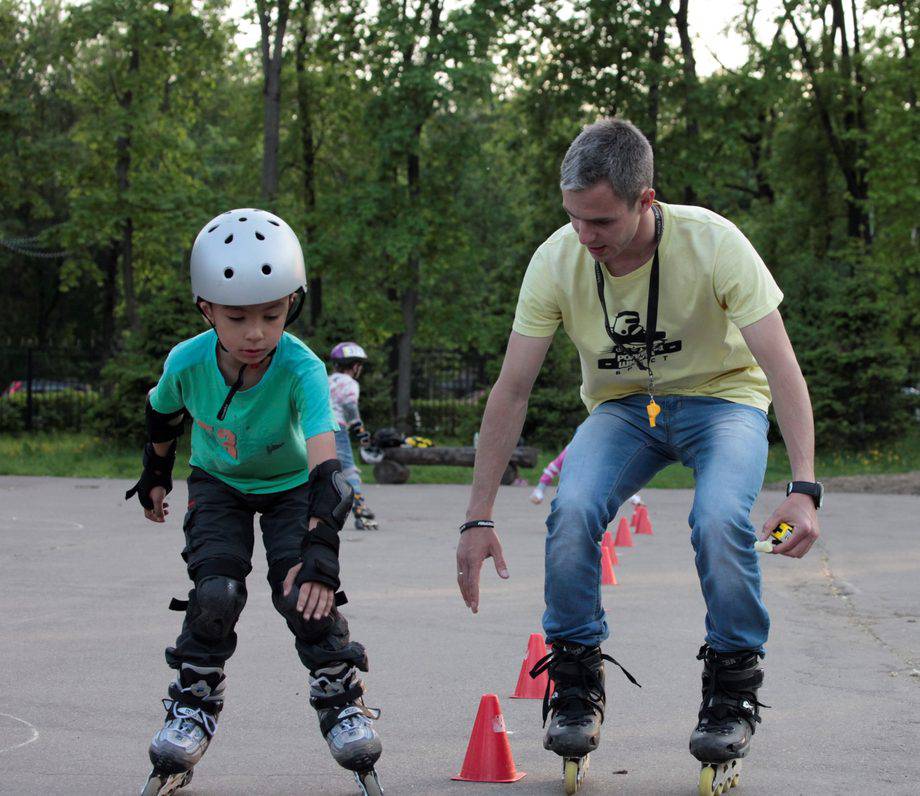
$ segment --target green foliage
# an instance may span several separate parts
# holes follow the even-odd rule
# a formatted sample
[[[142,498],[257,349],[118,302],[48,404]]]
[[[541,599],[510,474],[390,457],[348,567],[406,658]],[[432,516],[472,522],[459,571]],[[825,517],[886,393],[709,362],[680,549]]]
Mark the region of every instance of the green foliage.
[[[295,5],[283,62],[278,211],[302,236],[310,277],[322,281],[319,316],[304,315],[294,330],[321,356],[339,339],[359,339],[373,359],[362,380],[362,410],[370,428],[394,424],[398,338],[411,332],[413,348],[490,353],[488,376],[497,377],[524,269],[534,249],[566,220],[559,206],[558,165],[571,139],[583,124],[613,113],[629,117],[655,139],[658,193],[666,202],[697,201],[734,220],[753,241],[787,295],[782,309],[815,402],[819,445],[856,447],[892,437],[909,419],[903,388],[920,384],[920,255],[916,220],[920,214],[920,114],[916,113],[918,59],[909,53],[920,19],[916,4],[858,0],[857,11],[872,7],[882,24],[861,28],[858,49],[852,29],[832,36],[820,4],[788,3],[814,57],[813,71],[784,18],[759,41],[766,19],[755,0],[744,0],[737,25],[748,46],[748,61],[736,69],[699,76],[679,38],[672,5],[660,0],[486,0],[471,2],[323,0]],[[240,46],[224,0],[33,2],[0,0],[0,239],[14,242],[0,250],[0,339],[78,346],[101,341],[109,358],[91,422],[106,439],[136,440],[142,432],[143,400],[171,346],[202,328],[187,296],[187,256],[195,233],[212,214],[258,202],[263,82],[257,50]],[[556,448],[566,442],[583,417],[577,356],[561,332],[532,396],[524,437]],[[420,398],[414,402],[421,433],[469,438],[476,429],[481,404],[443,406]],[[842,164],[852,154],[850,165],[865,176],[865,196],[855,197]],[[871,218],[872,240],[852,234],[853,209]],[[19,240],[66,256],[37,259],[22,252]]]
[[[48,431],[70,431],[83,427],[85,418],[99,404],[100,395],[94,390],[81,391],[69,389],[45,393],[35,393],[32,397],[32,429],[37,432]],[[26,391],[22,390],[10,396],[0,398],[0,433],[12,433],[25,431],[27,427],[28,408]]]

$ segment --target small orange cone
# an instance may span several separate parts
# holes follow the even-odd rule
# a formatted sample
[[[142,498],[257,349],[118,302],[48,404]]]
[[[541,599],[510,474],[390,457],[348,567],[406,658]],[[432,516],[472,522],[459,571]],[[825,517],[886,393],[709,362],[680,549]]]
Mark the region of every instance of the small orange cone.
[[[601,544],[602,549],[605,549],[609,552],[611,564],[616,567],[619,563],[614,543],[613,537],[609,530],[604,533]]]
[[[602,570],[601,581],[602,585],[618,585],[616,577],[610,557],[610,553],[608,548],[602,548],[601,556]]]
[[[635,534],[643,534],[652,535],[653,533],[652,526],[648,516],[648,510],[644,507],[641,506],[642,510],[637,523]]]
[[[536,678],[530,678],[530,672],[540,659],[547,655],[547,651],[543,635],[534,633],[530,635],[527,650],[523,660],[516,687],[511,697],[517,699],[543,699],[549,682],[548,673],[545,671]]]
[[[637,526],[639,515],[640,517],[643,506],[641,505],[636,506],[633,513],[630,518],[629,525],[634,528]]]
[[[526,773],[517,771],[513,759],[498,698],[495,694],[486,694],[482,697],[461,771],[453,780],[476,782],[514,782],[524,777]]]
[[[622,517],[619,522],[617,533],[615,538],[614,545],[618,547],[630,547],[634,546],[628,523],[625,517]]]

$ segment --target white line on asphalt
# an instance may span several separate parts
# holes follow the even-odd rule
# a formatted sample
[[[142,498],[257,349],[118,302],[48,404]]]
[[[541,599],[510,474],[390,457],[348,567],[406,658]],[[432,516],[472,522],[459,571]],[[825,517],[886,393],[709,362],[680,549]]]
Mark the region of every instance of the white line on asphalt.
[[[29,722],[23,719],[7,713],[0,712],[0,716],[6,717],[25,725],[31,730],[31,737],[20,743],[9,746],[8,747],[0,748],[0,754],[25,746],[37,740],[39,736],[39,732],[36,727]]]

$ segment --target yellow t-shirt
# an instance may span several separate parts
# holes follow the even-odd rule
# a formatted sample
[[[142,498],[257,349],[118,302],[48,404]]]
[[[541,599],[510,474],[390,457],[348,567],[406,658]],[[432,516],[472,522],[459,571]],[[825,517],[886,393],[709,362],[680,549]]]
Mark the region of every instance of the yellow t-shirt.
[[[771,398],[767,380],[738,330],[773,312],[784,297],[756,250],[734,224],[714,213],[700,207],[662,204],[664,227],[660,244],[659,307],[652,363],[657,395],[710,396],[768,410]],[[603,314],[597,292],[594,261],[569,224],[549,237],[534,253],[522,283],[513,329],[520,334],[533,337],[551,337],[561,322],[580,354],[582,374],[581,396],[589,412],[605,401],[647,391],[647,375],[631,357],[618,356],[605,330]],[[615,277],[602,267],[609,320],[612,328],[644,364],[645,358],[645,321],[651,260],[626,276]]]

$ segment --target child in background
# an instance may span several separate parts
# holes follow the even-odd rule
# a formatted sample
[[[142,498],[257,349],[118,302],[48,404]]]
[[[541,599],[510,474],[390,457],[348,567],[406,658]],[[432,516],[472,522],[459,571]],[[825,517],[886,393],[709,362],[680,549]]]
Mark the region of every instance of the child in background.
[[[537,485],[532,492],[530,496],[531,502],[538,505],[545,499],[545,489],[560,475],[567,451],[568,447],[567,445],[556,458],[546,466],[542,474]],[[642,505],[643,502],[640,495],[637,493],[629,498],[629,502],[634,506]]]
[[[339,343],[333,347],[330,357],[334,371],[329,377],[329,388],[333,412],[340,429],[335,432],[335,438],[337,454],[343,468],[343,475],[354,490],[353,512],[356,530],[376,530],[378,526],[374,514],[368,507],[363,493],[360,472],[354,462],[350,439],[352,434],[361,446],[362,458],[372,450],[371,436],[364,426],[359,409],[360,386],[358,380],[367,357],[363,348],[353,341]]]

